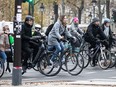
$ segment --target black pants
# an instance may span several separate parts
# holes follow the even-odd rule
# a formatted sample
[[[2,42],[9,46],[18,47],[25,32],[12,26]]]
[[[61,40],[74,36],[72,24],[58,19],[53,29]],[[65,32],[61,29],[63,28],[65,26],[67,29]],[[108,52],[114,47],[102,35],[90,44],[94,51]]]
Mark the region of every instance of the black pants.
[[[24,57],[24,61],[22,65],[25,66],[27,66],[27,60],[30,58],[32,50],[31,49],[29,46],[25,46],[24,48],[23,46],[23,51],[25,52],[25,56],[22,57]]]

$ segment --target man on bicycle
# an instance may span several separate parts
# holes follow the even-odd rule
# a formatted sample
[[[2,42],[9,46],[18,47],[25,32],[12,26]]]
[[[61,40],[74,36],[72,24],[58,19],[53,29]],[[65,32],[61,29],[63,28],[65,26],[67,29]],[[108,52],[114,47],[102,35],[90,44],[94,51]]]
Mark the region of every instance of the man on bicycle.
[[[29,42],[31,39],[32,35],[32,31],[33,21],[34,21],[33,17],[28,15],[29,16],[26,16],[24,24],[22,26],[22,49],[26,54],[25,59],[24,57],[24,61],[22,65],[23,73],[25,73],[27,68],[27,61],[30,56],[31,52],[31,50]]]
[[[90,43],[90,45],[91,45],[89,49],[91,48],[95,48],[98,43],[99,45],[100,41],[101,40],[106,40],[102,43],[106,46],[107,49],[108,47],[108,45],[107,38],[102,30],[99,25],[100,23],[98,18],[94,18],[92,22],[88,27],[86,32],[84,36],[86,42]],[[93,59],[93,65],[94,67],[96,63],[95,62],[95,56]],[[98,38],[99,38],[99,39],[98,40]]]

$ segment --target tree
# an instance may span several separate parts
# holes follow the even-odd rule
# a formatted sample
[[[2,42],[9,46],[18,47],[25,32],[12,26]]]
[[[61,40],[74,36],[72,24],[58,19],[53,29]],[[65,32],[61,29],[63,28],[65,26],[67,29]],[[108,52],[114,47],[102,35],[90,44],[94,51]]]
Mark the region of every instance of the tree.
[[[110,18],[110,0],[106,0],[106,12],[107,18]]]
[[[81,23],[82,13],[85,7],[85,5],[88,5],[85,3],[90,3],[90,0],[67,0],[67,2],[69,5],[67,6],[70,6],[76,17],[78,13],[79,23]]]

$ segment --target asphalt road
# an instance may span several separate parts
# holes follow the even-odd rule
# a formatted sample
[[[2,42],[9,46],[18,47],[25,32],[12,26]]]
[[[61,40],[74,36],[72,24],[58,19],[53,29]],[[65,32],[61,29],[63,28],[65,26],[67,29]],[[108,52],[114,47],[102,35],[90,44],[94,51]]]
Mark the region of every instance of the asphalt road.
[[[51,77],[47,77],[43,75],[38,72],[33,70],[33,69],[27,71],[27,73],[26,73],[21,77],[23,77],[23,81],[28,82],[41,82],[45,81],[44,82],[46,81],[53,82],[51,81],[56,82],[64,82],[62,81],[67,82],[73,82],[84,81],[88,81],[92,82],[90,81],[97,82],[95,81],[100,82],[116,82],[116,69],[114,68],[109,69],[107,70],[103,70],[99,67],[98,66],[94,67],[89,66],[88,68],[87,66],[87,68],[83,70],[81,74],[77,76],[72,76],[70,75],[66,72],[62,71],[56,76]],[[5,73],[1,79],[0,77],[1,82],[3,79],[4,81],[7,80],[5,81],[10,80],[11,82],[12,78],[12,73],[5,72]]]

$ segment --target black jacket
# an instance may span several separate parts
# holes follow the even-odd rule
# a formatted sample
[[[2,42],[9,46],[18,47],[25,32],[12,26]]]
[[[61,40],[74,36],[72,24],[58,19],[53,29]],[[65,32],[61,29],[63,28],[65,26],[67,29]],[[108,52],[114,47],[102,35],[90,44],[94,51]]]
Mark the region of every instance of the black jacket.
[[[85,34],[85,40],[88,41],[89,40],[95,42],[97,40],[97,36],[99,36],[101,40],[107,39],[107,38],[104,33],[100,27],[101,26],[97,26],[92,23],[88,26],[86,33]]]
[[[109,25],[109,38],[108,36],[109,39],[113,39],[113,35],[110,27]],[[104,32],[105,28],[105,27],[103,23],[101,27]]]
[[[22,25],[21,38],[22,36],[22,47],[28,46],[29,44],[30,39],[32,36],[32,26],[29,25],[25,23]]]

